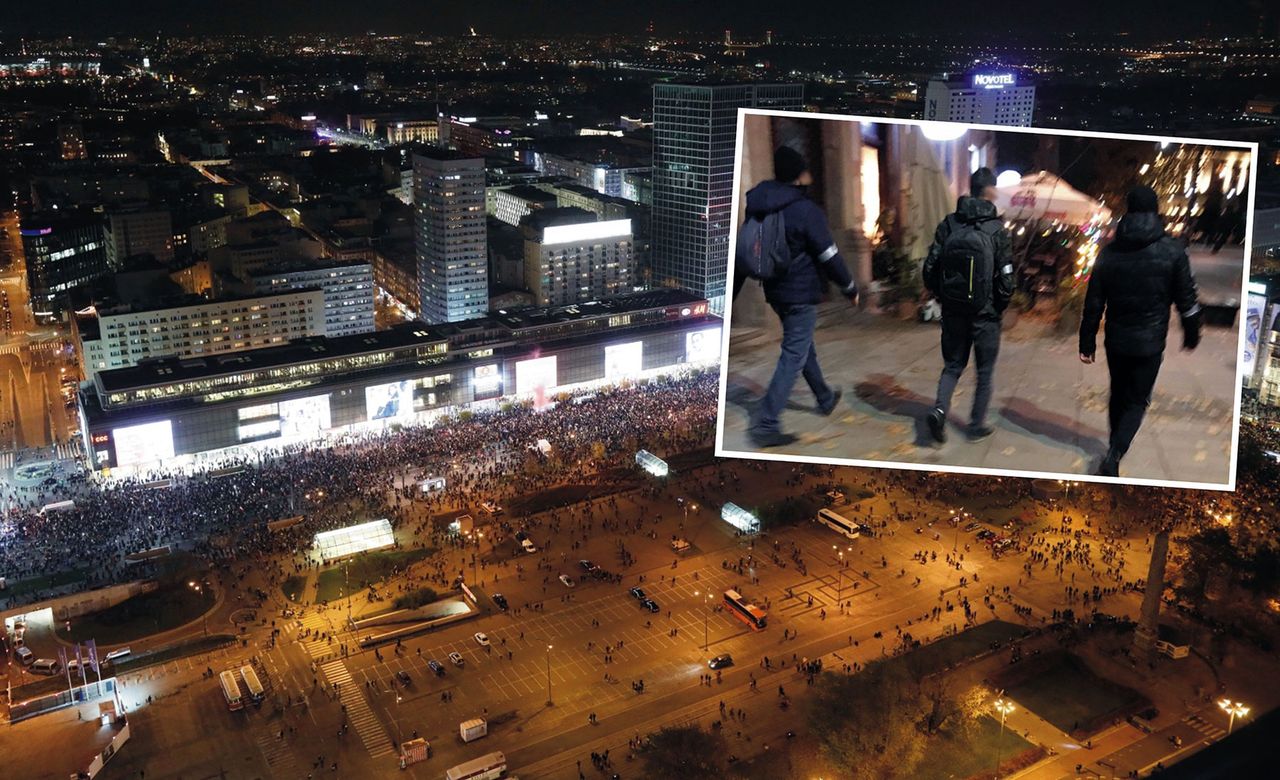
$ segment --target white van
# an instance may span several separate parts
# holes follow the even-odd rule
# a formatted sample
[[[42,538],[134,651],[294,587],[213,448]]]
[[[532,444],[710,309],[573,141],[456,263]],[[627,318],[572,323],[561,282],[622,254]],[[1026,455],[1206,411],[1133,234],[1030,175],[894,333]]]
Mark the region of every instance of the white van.
[[[60,661],[56,659],[37,659],[31,666],[31,673],[53,676],[59,674],[62,670],[62,666]]]
[[[15,655],[20,664],[27,666],[31,665],[35,660],[34,654],[30,649],[20,644],[15,650]]]

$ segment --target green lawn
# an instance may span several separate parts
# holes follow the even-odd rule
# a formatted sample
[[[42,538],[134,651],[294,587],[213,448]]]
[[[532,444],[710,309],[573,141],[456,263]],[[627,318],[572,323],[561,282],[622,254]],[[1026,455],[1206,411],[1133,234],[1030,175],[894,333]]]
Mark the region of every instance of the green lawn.
[[[197,592],[181,583],[162,584],[158,590],[140,595],[99,612],[73,619],[69,632],[64,624],[56,630],[62,640],[77,642],[92,638],[101,646],[126,643],[157,633],[175,628],[197,619],[216,604],[216,592],[207,588]]]
[[[1062,730],[1069,733],[1098,721],[1113,713],[1123,713],[1146,706],[1146,699],[1138,692],[1094,675],[1082,662],[1072,656],[1064,656],[1062,662],[1046,670],[1037,676],[1008,690],[1010,697]]]
[[[374,583],[384,580],[395,570],[404,568],[432,554],[434,550],[426,548],[405,550],[387,550],[364,553],[334,565],[318,574],[317,602],[333,601],[343,597],[345,593],[358,593]],[[350,591],[345,590],[349,581]]]
[[[305,588],[306,580],[306,575],[295,575],[286,578],[282,586],[282,592],[287,599],[294,602],[300,602]]]
[[[1001,764],[1007,764],[1016,757],[1037,747],[1007,727],[1001,736],[999,721],[991,717],[981,717],[969,735],[965,736],[945,731],[930,738],[922,760],[911,775],[918,780],[959,780],[990,775],[994,771],[998,754]]]

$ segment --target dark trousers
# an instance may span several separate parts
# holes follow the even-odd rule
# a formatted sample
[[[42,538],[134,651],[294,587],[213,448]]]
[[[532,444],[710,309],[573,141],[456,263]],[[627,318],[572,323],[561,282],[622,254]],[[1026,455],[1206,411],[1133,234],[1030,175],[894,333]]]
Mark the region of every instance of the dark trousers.
[[[999,349],[1001,324],[999,320],[959,315],[944,310],[941,325],[941,348],[944,365],[938,384],[936,407],[949,414],[953,394],[972,353],[975,359],[977,371],[976,386],[970,421],[971,428],[984,425],[993,392],[993,376]]]
[[[1153,389],[1162,360],[1162,352],[1149,356],[1134,356],[1115,353],[1107,350],[1107,361],[1110,379],[1109,420],[1110,430],[1109,455],[1118,460],[1126,454],[1143,421],[1146,410],[1150,403]]]
[[[771,380],[752,424],[752,429],[764,433],[771,433],[780,431],[780,416],[789,398],[798,375],[802,374],[822,408],[831,403],[834,393],[824,380],[813,343],[817,314],[815,305],[798,305],[770,304],[781,321],[783,331],[780,355]]]

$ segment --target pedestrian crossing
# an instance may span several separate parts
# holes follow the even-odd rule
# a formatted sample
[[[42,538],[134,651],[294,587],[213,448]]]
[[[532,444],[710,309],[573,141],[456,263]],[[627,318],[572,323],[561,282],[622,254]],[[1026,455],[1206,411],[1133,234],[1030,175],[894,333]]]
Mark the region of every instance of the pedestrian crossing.
[[[267,733],[260,731],[255,737],[255,741],[272,771],[274,777],[299,777],[298,765],[296,756],[285,740],[280,737],[278,730]]]
[[[78,460],[80,456],[80,448],[78,439],[64,442],[58,442],[55,446],[55,455],[57,459],[64,460]]]
[[[345,713],[349,723],[354,727],[362,742],[374,759],[395,754],[396,750],[381,724],[371,710],[361,687],[355,684],[343,661],[337,660],[323,664],[320,668],[330,683],[338,686],[339,699],[345,708]]]
[[[1197,714],[1194,713],[1183,717],[1183,722],[1187,724],[1211,741],[1215,741],[1227,735],[1227,730],[1208,722]]]
[[[333,626],[324,612],[305,615],[301,620],[301,629],[309,629],[310,633],[298,642],[313,660],[322,660],[334,654],[339,646],[337,640],[321,639],[322,634],[333,635]]]

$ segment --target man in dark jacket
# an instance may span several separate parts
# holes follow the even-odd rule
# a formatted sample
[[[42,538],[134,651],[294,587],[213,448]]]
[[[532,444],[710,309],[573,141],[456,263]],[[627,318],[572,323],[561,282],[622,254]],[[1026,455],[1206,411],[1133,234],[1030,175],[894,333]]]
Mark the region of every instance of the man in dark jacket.
[[[1139,185],[1127,195],[1127,212],[1118,224],[1114,240],[1101,251],[1093,267],[1085,299],[1079,338],[1079,359],[1087,365],[1095,361],[1097,329],[1105,313],[1105,344],[1110,380],[1109,421],[1110,433],[1109,448],[1099,467],[1100,476],[1118,476],[1118,468],[1142,422],[1160,368],[1170,322],[1170,304],[1176,306],[1181,316],[1184,350],[1194,350],[1200,339],[1200,307],[1188,256],[1181,243],[1167,233],[1157,209],[1158,199],[1153,189]]]
[[[795,436],[781,432],[779,419],[794,386],[798,374],[802,374],[817,400],[819,414],[831,415],[843,393],[830,387],[823,377],[814,345],[818,303],[823,300],[830,277],[838,284],[843,294],[856,306],[859,292],[834,242],[825,215],[817,205],[806,197],[806,189],[813,181],[806,162],[801,153],[782,145],[774,153],[775,180],[760,183],[746,194],[746,209],[749,214],[782,213],[787,244],[793,262],[782,276],[763,282],[765,298],[781,320],[783,331],[780,356],[772,378],[755,414],[748,432],[752,443],[761,448],[785,445],[797,441]],[[735,297],[746,277],[740,273],[735,276]]]
[[[968,432],[973,442],[989,437],[994,431],[985,422],[993,390],[993,376],[1000,343],[1001,316],[1014,292],[1011,238],[995,208],[996,176],[985,166],[971,174],[970,195],[959,198],[955,212],[947,216],[938,226],[921,274],[925,285],[938,300],[942,309],[941,348],[944,365],[939,379],[935,407],[925,419],[932,435],[940,444],[946,441],[946,422],[954,392],[972,351],[977,364],[977,379]],[[968,297],[956,295],[957,288]]]

